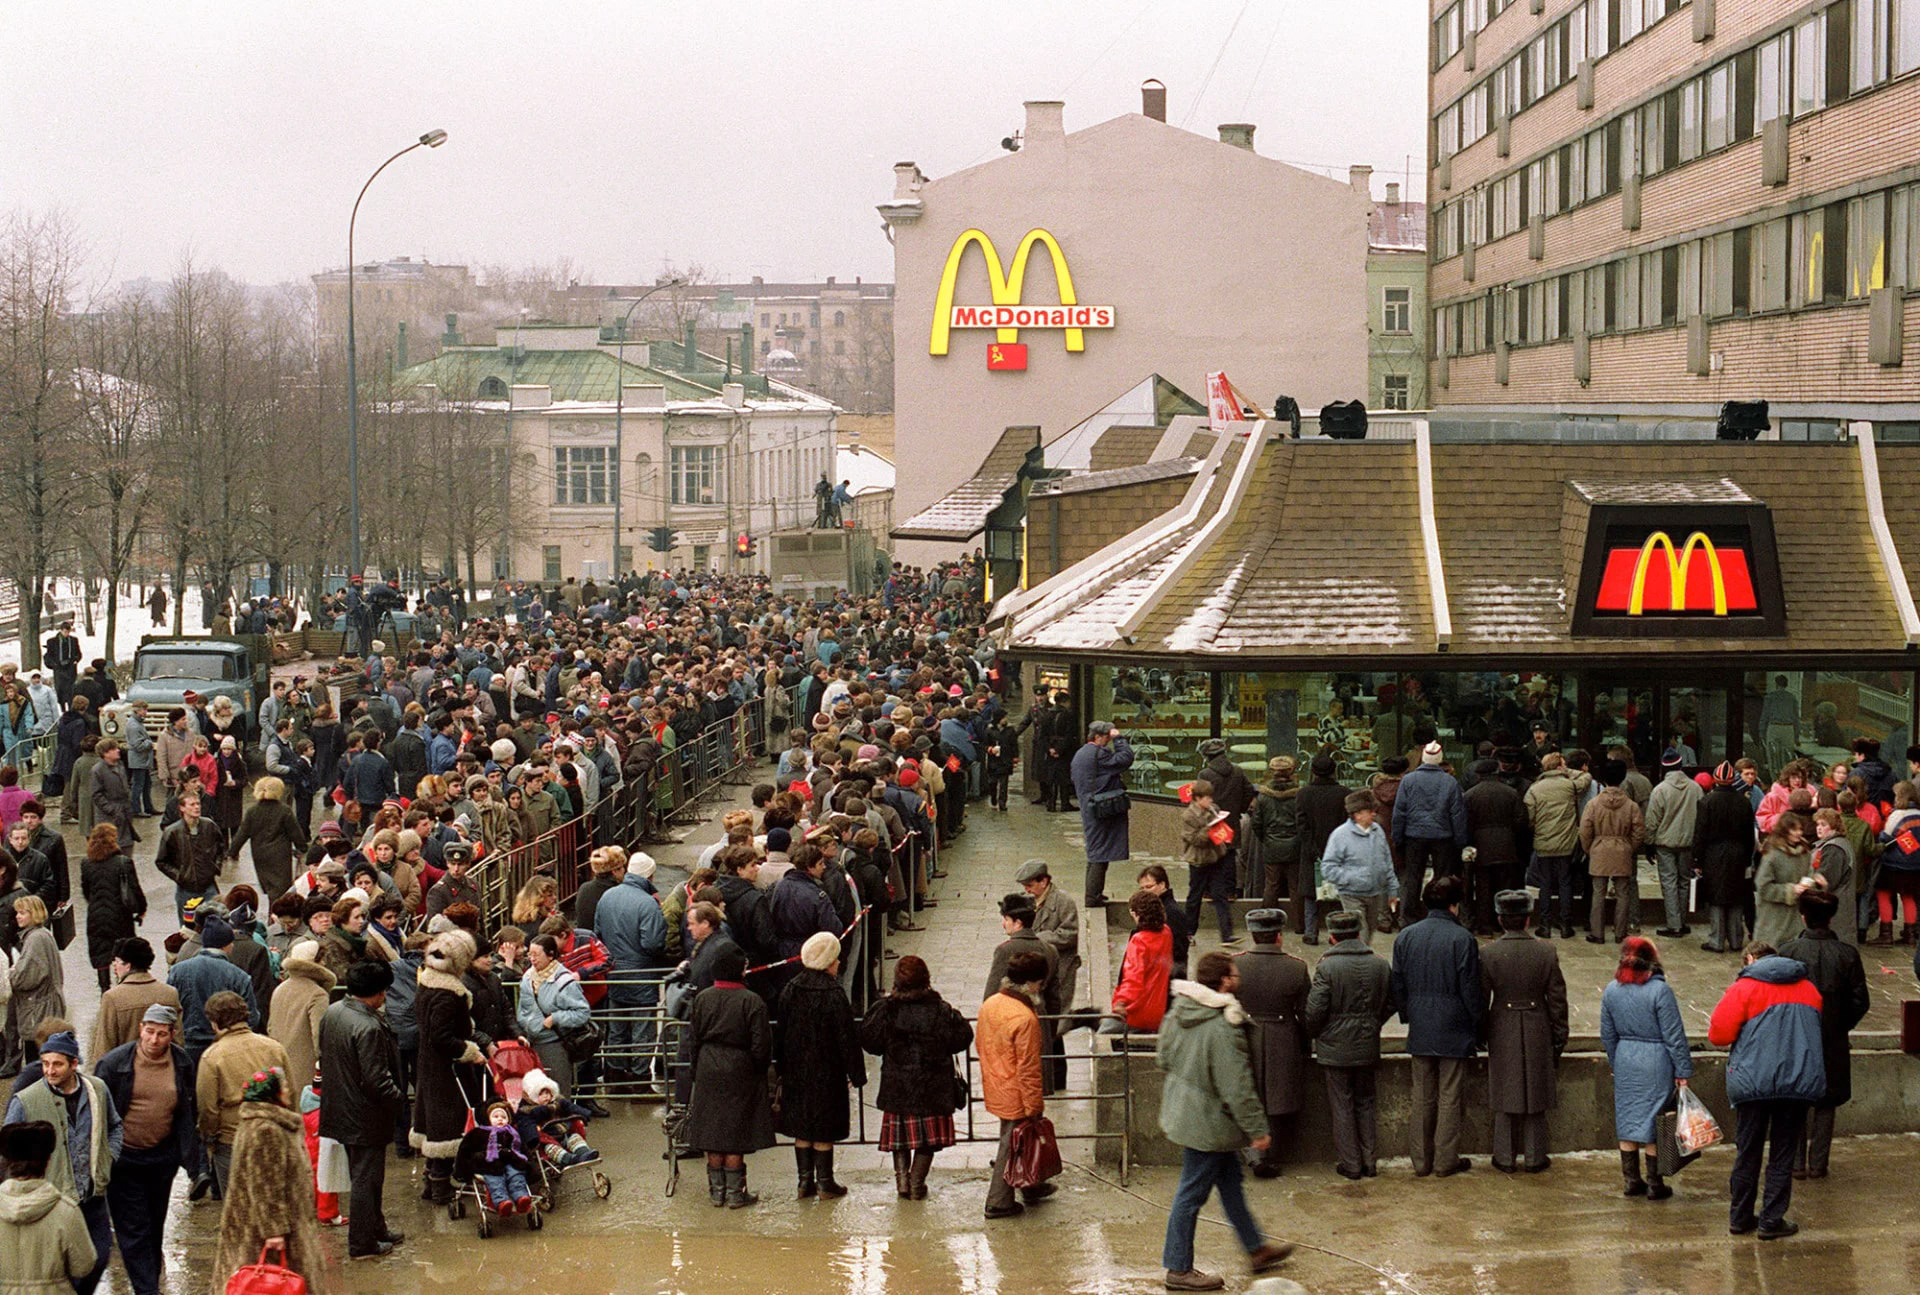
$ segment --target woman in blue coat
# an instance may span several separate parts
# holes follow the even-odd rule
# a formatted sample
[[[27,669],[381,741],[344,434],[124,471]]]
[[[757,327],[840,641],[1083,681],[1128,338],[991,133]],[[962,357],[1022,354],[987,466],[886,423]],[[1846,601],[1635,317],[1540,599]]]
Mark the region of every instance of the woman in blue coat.
[[[1693,1070],[1685,1029],[1675,995],[1666,981],[1656,945],[1642,937],[1629,937],[1622,942],[1619,966],[1613,981],[1606,986],[1602,999],[1601,1038],[1613,1073],[1616,1128],[1627,1195],[1662,1201],[1673,1194],[1657,1171],[1655,1140],[1657,1119],[1677,1087],[1686,1087]],[[1646,1179],[1641,1178],[1640,1152],[1647,1151]]]

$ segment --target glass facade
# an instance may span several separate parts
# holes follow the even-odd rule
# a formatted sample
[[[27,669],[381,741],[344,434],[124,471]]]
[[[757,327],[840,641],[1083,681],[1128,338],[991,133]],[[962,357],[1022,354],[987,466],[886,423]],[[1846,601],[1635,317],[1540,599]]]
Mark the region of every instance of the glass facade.
[[[1824,767],[1848,761],[1852,740],[1863,736],[1881,741],[1884,761],[1902,778],[1906,774],[1905,751],[1911,743],[1912,672],[1904,670],[1859,671],[1787,669],[1746,673],[1743,701],[1748,716],[1744,754],[1756,761],[1770,778],[1792,759],[1812,759]]]
[[[1913,701],[1913,671],[1799,668],[1746,671],[1726,668],[1427,671],[1184,671],[1166,666],[1098,666],[1076,669],[1090,697],[1088,718],[1112,720],[1130,738],[1137,754],[1129,789],[1143,795],[1171,796],[1200,769],[1199,743],[1220,735],[1232,760],[1259,782],[1272,755],[1292,755],[1303,770],[1317,753],[1333,756],[1341,782],[1359,786],[1380,772],[1381,761],[1394,753],[1416,760],[1425,743],[1438,739],[1453,770],[1464,774],[1485,742],[1530,745],[1536,723],[1544,726],[1554,749],[1585,749],[1598,763],[1612,747],[1626,748],[1638,768],[1656,776],[1664,750],[1676,746],[1690,772],[1710,770],[1721,761],[1752,757],[1770,780],[1789,759],[1843,762],[1854,737],[1877,738],[1889,765],[1904,776]],[[1064,676],[1066,668],[1046,662],[1043,671]]]

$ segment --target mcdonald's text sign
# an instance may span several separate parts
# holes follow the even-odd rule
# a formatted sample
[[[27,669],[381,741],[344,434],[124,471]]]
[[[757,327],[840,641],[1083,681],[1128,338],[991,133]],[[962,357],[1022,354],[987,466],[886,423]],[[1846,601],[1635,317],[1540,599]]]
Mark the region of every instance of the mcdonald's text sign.
[[[1002,347],[1018,344],[1021,329],[1062,330],[1066,352],[1084,352],[1084,330],[1113,328],[1117,313],[1111,305],[1089,305],[1078,302],[1069,265],[1057,240],[1047,229],[1031,229],[1019,242],[1010,263],[1003,263],[991,237],[975,227],[960,234],[948,253],[938,287],[933,312],[929,352],[937,357],[948,354],[952,329],[993,329]],[[990,303],[955,303],[957,280],[968,249],[979,247],[988,275]],[[1048,254],[1057,290],[1058,303],[1026,303],[1023,298],[1030,261],[1035,248],[1043,248]],[[1025,368],[1003,363],[990,351],[990,369]]]

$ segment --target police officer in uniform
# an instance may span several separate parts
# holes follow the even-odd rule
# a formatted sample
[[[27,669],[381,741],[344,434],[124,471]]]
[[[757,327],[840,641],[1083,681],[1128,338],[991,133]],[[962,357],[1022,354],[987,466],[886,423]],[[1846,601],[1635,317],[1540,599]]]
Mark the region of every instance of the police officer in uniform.
[[[1289,1119],[1302,1109],[1310,1062],[1310,1038],[1301,1024],[1312,979],[1305,961],[1284,951],[1280,942],[1288,921],[1285,910],[1270,908],[1249,912],[1246,922],[1254,945],[1235,959],[1241,982],[1237,995],[1253,1026],[1251,1050],[1255,1081],[1262,1098],[1270,1135],[1269,1144],[1252,1166],[1255,1177],[1272,1178],[1280,1173],[1283,1133]]]
[[[1546,1118],[1556,1099],[1556,1064],[1569,1038],[1568,997],[1555,943],[1533,938],[1526,929],[1532,904],[1526,891],[1506,890],[1495,896],[1496,917],[1503,933],[1480,950],[1481,979],[1490,1001],[1483,1018],[1488,1054],[1488,1083],[1493,1125],[1493,1164],[1501,1172],[1538,1172],[1550,1167],[1546,1146]],[[1516,1129],[1525,1164],[1515,1163]]]

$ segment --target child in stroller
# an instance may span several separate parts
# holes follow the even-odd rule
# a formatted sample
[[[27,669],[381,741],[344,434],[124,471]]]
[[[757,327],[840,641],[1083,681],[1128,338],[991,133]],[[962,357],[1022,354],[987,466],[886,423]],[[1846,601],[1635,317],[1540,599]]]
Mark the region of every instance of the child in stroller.
[[[513,1112],[505,1101],[494,1101],[485,1110],[486,1123],[473,1129],[463,1137],[459,1154],[459,1168],[479,1177],[484,1185],[489,1204],[501,1215],[517,1213],[533,1214],[538,1207],[530,1191],[526,1173],[529,1163],[513,1124]]]
[[[583,1105],[560,1096],[557,1083],[542,1070],[534,1069],[525,1075],[521,1083],[522,1100],[516,1115],[516,1123],[523,1145],[537,1147],[538,1154],[549,1165],[559,1170],[598,1160],[601,1155],[584,1140],[584,1127],[591,1114]]]

